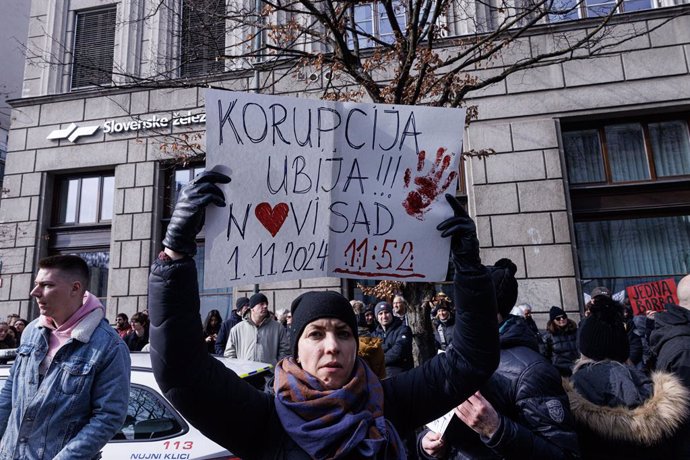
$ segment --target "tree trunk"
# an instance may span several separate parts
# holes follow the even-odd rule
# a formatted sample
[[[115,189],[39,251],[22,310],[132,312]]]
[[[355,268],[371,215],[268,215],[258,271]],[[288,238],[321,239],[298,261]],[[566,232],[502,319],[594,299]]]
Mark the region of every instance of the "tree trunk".
[[[417,366],[435,356],[437,352],[434,342],[433,329],[430,316],[431,310],[430,302],[424,302],[424,299],[432,299],[435,294],[435,289],[433,284],[429,283],[406,283],[402,293],[408,303],[407,320],[413,334],[413,353],[414,365]]]

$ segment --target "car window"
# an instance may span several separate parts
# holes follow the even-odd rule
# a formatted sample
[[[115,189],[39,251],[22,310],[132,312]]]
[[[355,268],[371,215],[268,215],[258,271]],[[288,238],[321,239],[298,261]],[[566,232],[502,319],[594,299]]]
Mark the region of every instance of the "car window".
[[[124,424],[112,439],[112,441],[151,440],[158,440],[179,435],[187,431],[187,426],[170,405],[157,393],[148,387],[132,384],[130,388],[130,395],[127,414]]]

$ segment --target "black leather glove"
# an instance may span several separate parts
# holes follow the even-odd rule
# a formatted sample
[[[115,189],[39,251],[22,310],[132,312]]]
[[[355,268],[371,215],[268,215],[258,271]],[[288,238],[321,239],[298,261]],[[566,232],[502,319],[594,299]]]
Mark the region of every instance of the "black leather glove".
[[[481,273],[484,269],[479,254],[479,243],[476,233],[476,227],[474,222],[469,216],[460,203],[453,195],[445,194],[446,198],[454,211],[454,216],[447,219],[437,226],[437,230],[442,231],[441,237],[451,236],[451,253],[452,259],[456,272],[469,275]]]
[[[206,206],[212,203],[220,207],[226,207],[224,195],[216,183],[229,183],[231,179],[222,173],[211,171],[205,171],[198,175],[180,190],[179,196],[163,241],[164,246],[176,252],[192,256],[196,254],[196,237],[203,225]]]

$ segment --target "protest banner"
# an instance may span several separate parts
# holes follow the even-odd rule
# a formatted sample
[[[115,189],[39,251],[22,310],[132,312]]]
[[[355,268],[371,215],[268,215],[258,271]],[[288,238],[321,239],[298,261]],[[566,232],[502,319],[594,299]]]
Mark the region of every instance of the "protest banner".
[[[450,241],[441,237],[435,226],[454,213],[443,196],[456,190],[464,124],[464,110],[426,107],[332,102],[299,98],[270,96],[208,89],[205,94],[207,117],[207,153],[206,166],[229,174],[233,181],[222,187],[228,203],[226,208],[210,207],[207,212],[206,235],[205,288],[330,276],[415,281],[440,281],[446,276]]]
[[[644,283],[626,287],[626,289],[634,315],[642,315],[648,310],[660,311],[664,309],[664,305],[668,303],[678,304],[678,300],[676,290],[676,284],[674,278],[670,278],[661,280]]]

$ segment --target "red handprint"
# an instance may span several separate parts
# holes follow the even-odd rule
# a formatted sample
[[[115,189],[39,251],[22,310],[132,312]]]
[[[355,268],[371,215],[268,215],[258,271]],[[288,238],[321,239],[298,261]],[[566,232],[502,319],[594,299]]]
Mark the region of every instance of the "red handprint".
[[[446,191],[457,175],[457,171],[451,171],[447,176],[445,180],[441,183],[444,174],[449,166],[454,153],[446,154],[447,149],[442,147],[437,150],[435,160],[428,173],[414,178],[415,190],[410,191],[402,204],[408,214],[420,220],[424,220],[424,215],[428,210],[430,206],[438,196]],[[418,153],[417,172],[421,172],[425,163],[426,152],[423,150]],[[404,174],[404,187],[408,189],[412,176],[412,171],[408,167]]]

